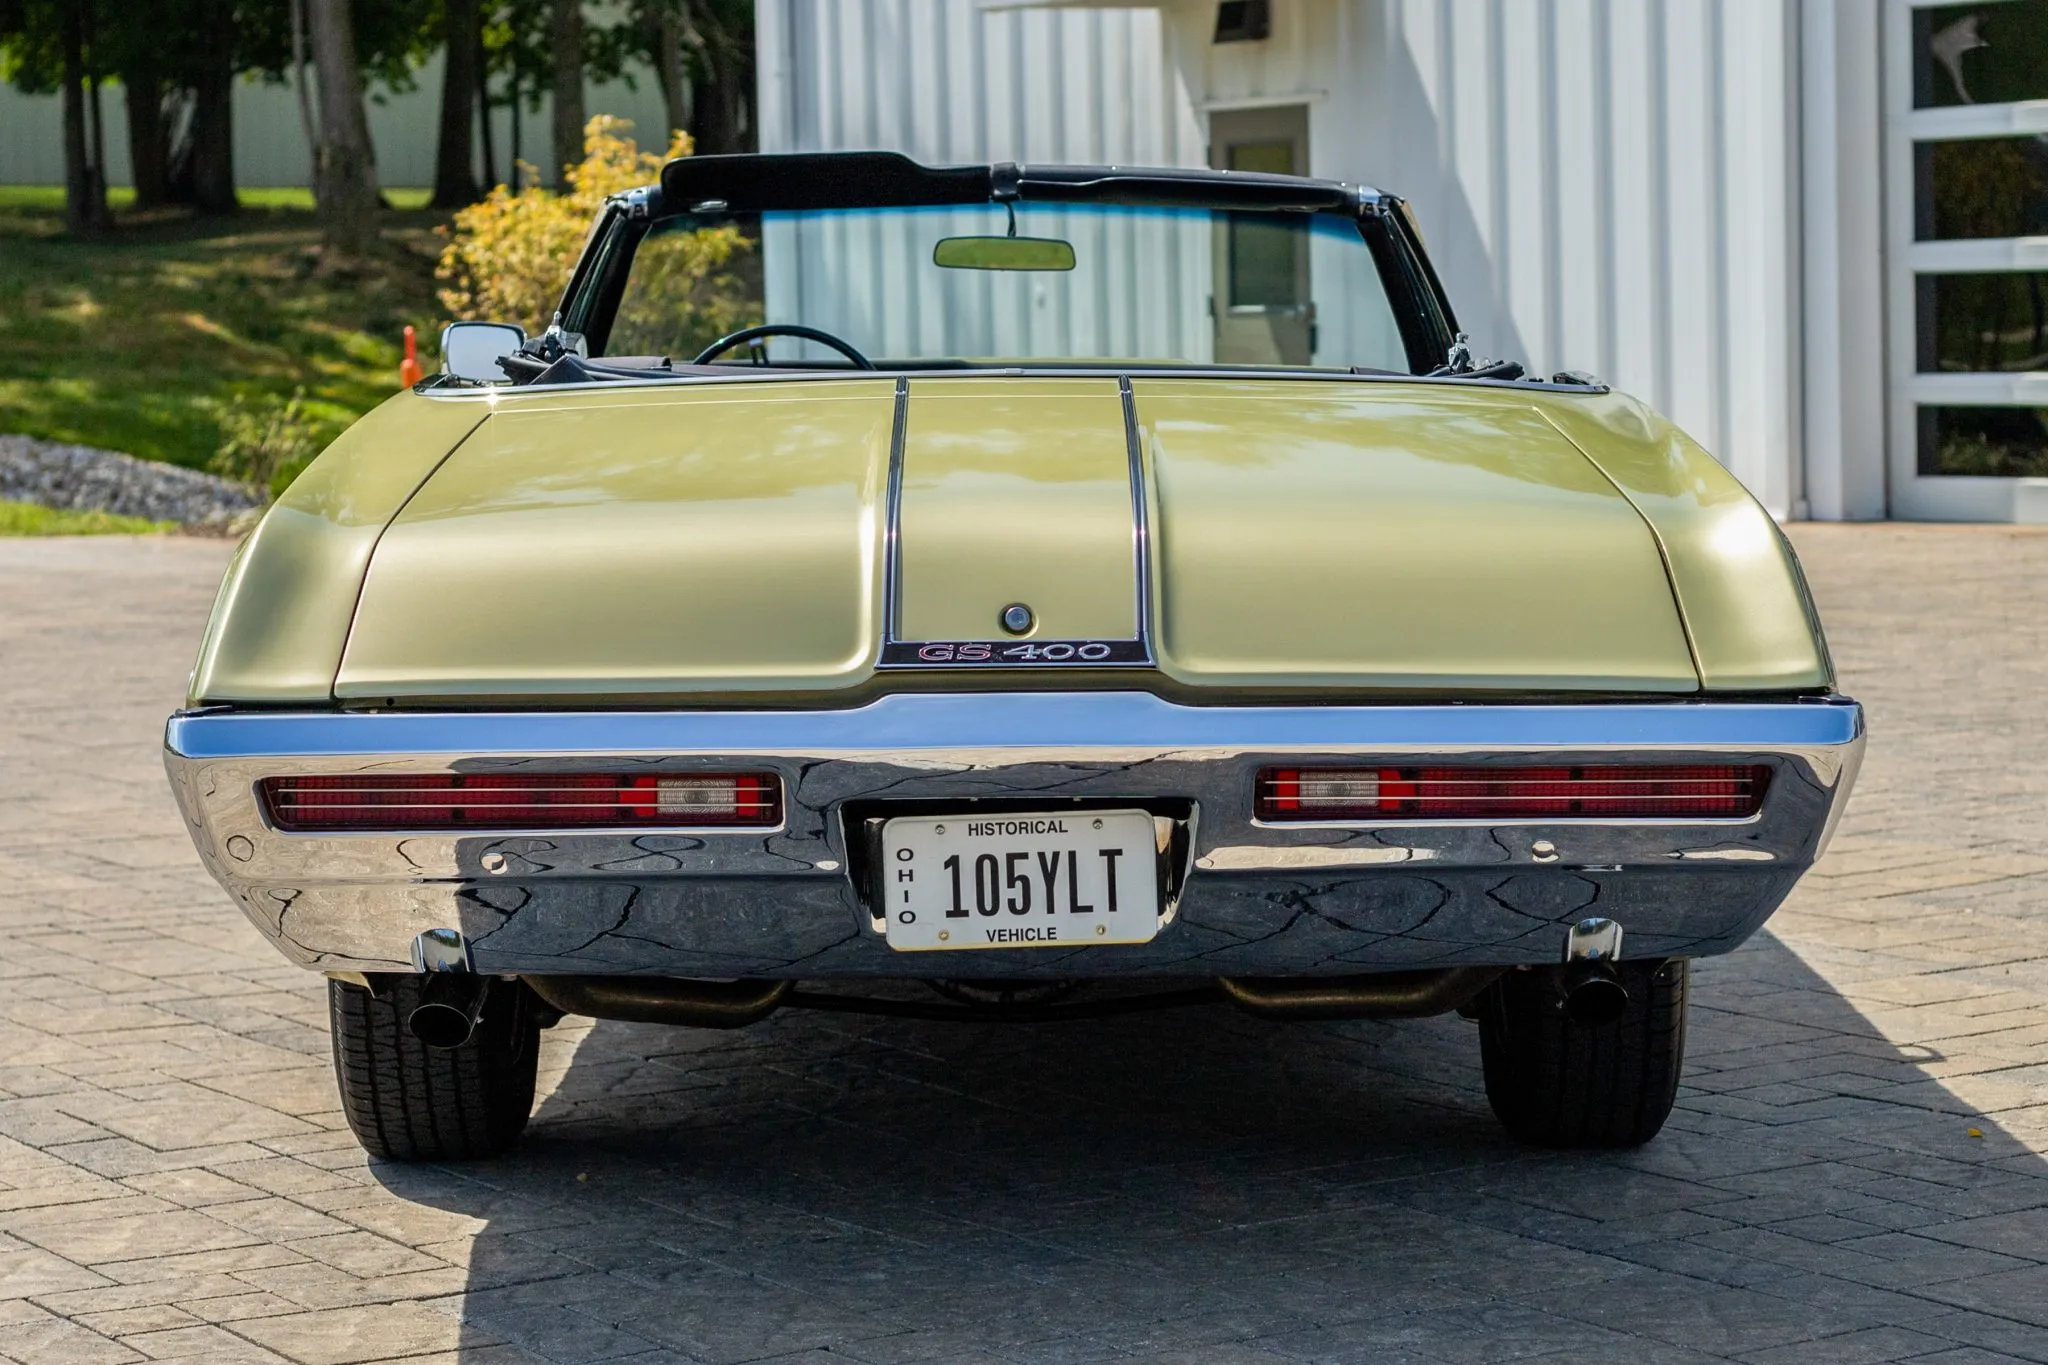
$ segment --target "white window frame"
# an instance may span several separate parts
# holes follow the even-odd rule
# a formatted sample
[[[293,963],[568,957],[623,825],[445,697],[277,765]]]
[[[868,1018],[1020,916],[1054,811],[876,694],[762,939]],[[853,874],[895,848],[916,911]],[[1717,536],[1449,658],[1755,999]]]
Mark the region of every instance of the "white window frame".
[[[1920,474],[1917,409],[1924,405],[2048,407],[2048,372],[1924,375],[1917,371],[1916,282],[1919,275],[1962,271],[1990,273],[2048,270],[2048,237],[1916,242],[1914,147],[1921,142],[2048,133],[2048,99],[1919,110],[1913,109],[1913,16],[1917,10],[1956,4],[1959,0],[1890,0],[1885,18],[1884,51],[1886,274],[1889,356],[1890,514],[1903,519],[2001,522],[2040,519],[2048,507],[2048,479]]]

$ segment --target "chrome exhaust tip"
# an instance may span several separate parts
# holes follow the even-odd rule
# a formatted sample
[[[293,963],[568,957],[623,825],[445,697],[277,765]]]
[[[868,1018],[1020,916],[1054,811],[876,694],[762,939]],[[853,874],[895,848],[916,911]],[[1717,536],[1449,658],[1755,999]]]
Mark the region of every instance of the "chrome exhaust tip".
[[[420,1001],[407,1017],[407,1028],[417,1040],[428,1047],[445,1050],[462,1047],[473,1035],[486,994],[487,980],[468,973],[440,973],[427,976],[422,987]]]
[[[1613,1023],[1625,1015],[1630,1003],[1630,994],[1611,965],[1604,962],[1582,962],[1567,968],[1562,982],[1564,1010],[1568,1019],[1580,1026],[1596,1027]]]
[[[1560,984],[1564,1014],[1572,1023],[1592,1028],[1619,1021],[1630,1005],[1629,993],[1612,964],[1621,954],[1623,927],[1611,919],[1595,916],[1580,920],[1568,932],[1565,954],[1565,965]]]

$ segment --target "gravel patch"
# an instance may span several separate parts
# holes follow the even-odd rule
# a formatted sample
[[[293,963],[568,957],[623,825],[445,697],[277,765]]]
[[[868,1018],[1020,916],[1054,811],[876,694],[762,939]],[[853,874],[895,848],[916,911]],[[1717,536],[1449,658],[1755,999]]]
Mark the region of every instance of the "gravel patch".
[[[36,503],[54,508],[85,511],[96,510],[177,523],[189,529],[224,531],[263,503],[248,487],[210,474],[85,446],[57,443],[19,435],[0,435],[0,499]]]

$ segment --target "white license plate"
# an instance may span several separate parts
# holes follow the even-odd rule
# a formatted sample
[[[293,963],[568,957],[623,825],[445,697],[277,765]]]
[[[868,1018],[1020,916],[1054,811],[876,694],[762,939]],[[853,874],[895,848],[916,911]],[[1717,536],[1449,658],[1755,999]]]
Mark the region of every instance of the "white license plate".
[[[889,947],[906,951],[1079,946],[1147,942],[1157,933],[1160,904],[1153,816],[1140,810],[891,819],[882,828],[882,876]]]

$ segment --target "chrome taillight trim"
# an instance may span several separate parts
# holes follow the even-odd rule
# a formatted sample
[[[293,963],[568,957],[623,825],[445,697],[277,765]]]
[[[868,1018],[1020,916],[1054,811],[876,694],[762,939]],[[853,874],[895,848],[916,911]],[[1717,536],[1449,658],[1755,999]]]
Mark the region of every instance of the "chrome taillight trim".
[[[1692,702],[1546,705],[1188,706],[1143,692],[904,693],[839,710],[740,710],[441,712],[247,711],[213,708],[174,714],[167,723],[166,746],[189,759],[295,756],[491,757],[559,760],[620,755],[916,755],[953,750],[1021,755],[1091,757],[1156,750],[1348,756],[1564,753],[1798,753],[1835,770],[1864,736],[1862,709],[1843,697],[1791,702]]]
[[[722,804],[734,814],[726,819],[687,809],[660,810],[658,787],[627,788],[580,783],[543,785],[552,772],[493,773],[528,779],[515,786],[473,788],[421,786],[403,779],[462,776],[460,770],[338,772],[295,770],[258,778],[255,797],[268,830],[284,837],[322,837],[356,835],[485,836],[512,834],[637,834],[717,832],[770,833],[783,828],[785,796],[783,777],[776,771],[734,772],[603,771],[580,767],[558,773],[563,778],[600,779],[661,778],[759,783],[762,789]],[[564,819],[492,824],[486,819],[432,823],[424,814],[458,807],[487,814],[509,807],[531,807]],[[567,818],[577,811],[617,812],[623,803],[616,796],[626,790],[644,791],[657,797],[653,814],[643,818],[591,819]],[[303,818],[303,811],[347,811],[389,812],[394,818],[382,824],[326,824]],[[406,801],[370,799],[347,801],[302,799],[325,794],[372,798],[414,793],[421,799]],[[518,799],[564,793],[597,795],[612,792],[612,799],[534,801]],[[295,784],[334,781],[350,783],[346,788]]]
[[[1645,762],[1610,761],[1590,764],[1496,765],[1440,760],[1425,764],[1270,767],[1260,769],[1254,780],[1253,806],[1257,823],[1277,827],[1308,825],[1440,825],[1665,820],[1689,823],[1740,824],[1758,819],[1769,790],[1769,765],[1743,763],[1677,764],[1655,757]],[[1744,808],[1732,811],[1599,809],[1599,802],[1617,806],[1634,801],[1678,801],[1692,796],[1739,803]],[[1349,798],[1314,797],[1311,805],[1286,811],[1279,790],[1287,776],[1302,784],[1351,787]],[[1686,793],[1655,789],[1673,786],[1726,785],[1738,791]],[[1384,798],[1398,803],[1397,808],[1366,811],[1357,807]],[[1450,809],[1477,801],[1499,802],[1496,810]],[[1558,800],[1593,807],[1559,811],[1543,808]],[[1725,769],[1728,776],[1680,775],[1705,769]],[[1561,785],[1579,790],[1515,790],[1519,788],[1554,788]],[[1398,775],[1387,779],[1377,774],[1390,767]],[[1331,809],[1348,803],[1353,810]]]

